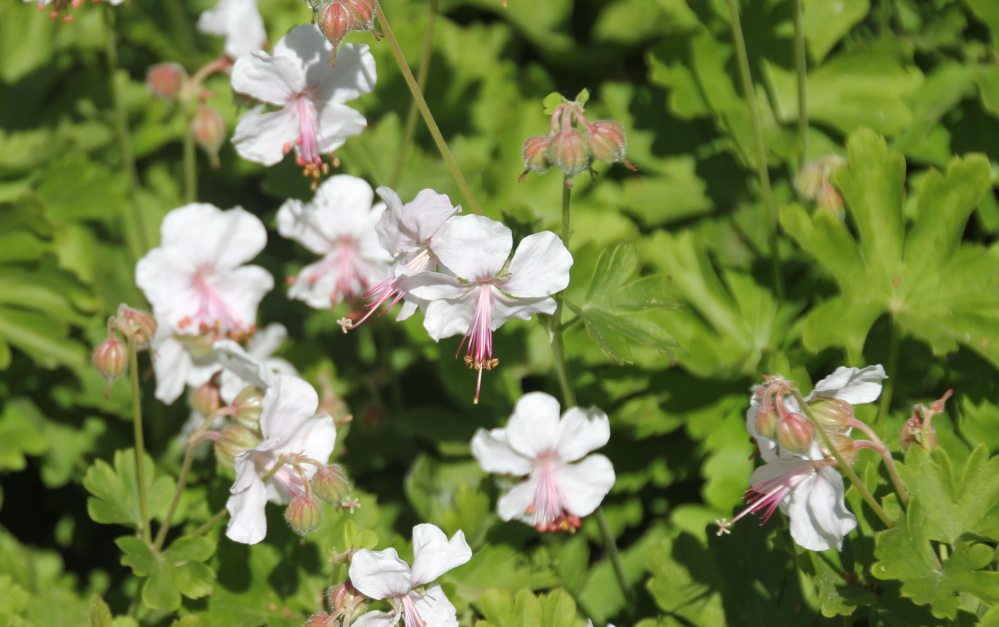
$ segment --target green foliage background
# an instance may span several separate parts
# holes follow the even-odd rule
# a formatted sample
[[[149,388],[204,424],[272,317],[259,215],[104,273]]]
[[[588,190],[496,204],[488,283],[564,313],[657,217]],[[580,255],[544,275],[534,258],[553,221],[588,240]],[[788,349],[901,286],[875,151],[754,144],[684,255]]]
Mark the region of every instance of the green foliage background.
[[[833,180],[847,201],[845,222],[797,200],[791,182],[800,168],[791,4],[788,0],[745,0],[741,10],[782,234],[779,248],[786,295],[779,299],[769,271],[766,212],[754,172],[751,126],[736,69],[728,8],[723,0],[509,0],[440,0],[427,90],[429,105],[485,213],[526,232],[558,228],[562,177],[532,175],[518,185],[522,141],[547,129],[541,102],[549,92],[591,91],[587,112],[624,124],[637,173],[605,167],[596,182],[579,175],[573,196],[571,309],[582,319],[566,336],[579,403],[599,405],[612,419],[611,457],[619,479],[603,505],[636,599],[624,600],[593,519],[575,535],[541,536],[525,525],[499,522],[492,510],[500,488],[470,458],[468,442],[476,428],[501,426],[524,391],[558,392],[546,330],[534,321],[507,324],[495,335],[500,368],[485,374],[482,403],[471,405],[474,374],[452,357],[458,339],[433,344],[417,316],[400,325],[386,317],[344,336],[331,314],[288,301],[280,286],[262,302],[260,323],[280,321],[291,333],[282,353],[314,384],[327,375],[356,418],[338,441],[338,454],[358,486],[361,510],[326,516],[322,528],[300,543],[271,509],[268,540],[251,548],[209,535],[175,541],[158,557],[127,531],[137,525],[129,386],[106,387],[87,357],[119,302],[144,305],[132,279],[138,241],[155,247],[162,215],[182,204],[182,115],[175,104],[154,98],[143,85],[146,67],[170,59],[193,71],[220,53],[221,43],[191,29],[208,0],[138,0],[111,10],[121,69],[109,76],[104,5],[87,5],[68,25],[50,20],[31,3],[1,0],[0,10],[0,625],[299,625],[322,606],[322,590],[342,574],[327,559],[334,548],[404,546],[417,522],[465,532],[475,557],[443,579],[463,624],[577,626],[586,618],[623,625],[999,624],[995,547],[999,537],[999,405],[999,207],[994,190],[999,144],[999,13],[994,0],[803,0],[808,62],[808,159],[836,153],[850,162]],[[750,387],[761,374],[783,373],[806,388],[837,366],[886,363],[892,392],[873,426],[892,446],[913,405],[956,391],[936,425],[942,446],[931,454],[913,448],[902,469],[914,499],[903,512],[875,458],[862,454],[856,470],[897,521],[888,531],[851,489],[847,500],[862,522],[839,553],[813,554],[794,546],[779,518],[760,528],[747,521],[719,539],[710,531],[712,520],[733,515],[754,465],[744,426]],[[268,170],[241,160],[227,144],[216,171],[199,155],[199,200],[226,208],[240,204],[269,224],[271,239],[259,262],[280,280],[308,262],[305,252],[274,233],[274,214],[285,197],[310,198],[308,183],[290,160]],[[368,117],[369,129],[338,152],[343,170],[381,186],[392,181],[410,98],[386,44],[356,33],[347,39],[371,44],[380,77],[374,92],[352,103]],[[184,449],[176,437],[187,410],[156,403],[150,379],[143,384],[151,489],[154,506],[171,495]],[[231,480],[208,456],[198,462],[174,523],[193,531],[223,505]],[[462,201],[426,130],[420,125],[395,189],[406,200],[427,186]],[[417,65],[428,13],[425,0],[384,0],[384,7],[412,67]],[[311,16],[301,0],[259,0],[272,43]],[[110,80],[123,90],[138,168],[135,195],[117,135]],[[224,76],[207,82],[231,129],[239,115]],[[862,407],[857,417],[873,421],[878,407]],[[651,299],[680,308],[648,307]]]

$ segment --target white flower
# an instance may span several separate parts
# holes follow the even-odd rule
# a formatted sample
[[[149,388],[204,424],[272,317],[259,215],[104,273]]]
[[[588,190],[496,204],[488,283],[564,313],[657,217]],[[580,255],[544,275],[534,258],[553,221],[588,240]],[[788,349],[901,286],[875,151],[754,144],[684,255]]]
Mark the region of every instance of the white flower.
[[[568,286],[572,256],[557,235],[548,231],[531,235],[521,241],[511,260],[507,263],[512,247],[512,232],[503,224],[482,216],[454,216],[446,221],[434,238],[433,248],[444,272],[419,274],[410,279],[410,294],[430,302],[426,308],[424,326],[435,341],[461,333],[469,343],[465,359],[469,367],[479,371],[475,401],[479,397],[482,370],[494,368],[499,362],[492,358],[492,332],[512,318],[529,319],[535,313],[553,313],[557,305],[551,296]]]
[[[364,296],[373,300],[365,306],[370,310],[363,318],[355,323],[345,318],[342,322],[345,330],[358,326],[378,309],[381,304],[391,299],[389,307],[404,299],[404,304],[396,320],[401,321],[411,316],[424,301],[408,294],[408,277],[426,271],[438,271],[439,261],[431,245],[441,226],[452,216],[461,211],[461,206],[453,207],[447,195],[437,193],[430,189],[425,189],[418,193],[414,200],[404,205],[397,193],[384,185],[376,190],[388,207],[375,227],[380,245],[393,256],[393,275],[369,290]]]
[[[168,403],[173,402],[183,391],[185,385],[198,386],[208,381],[222,366],[211,350],[215,341],[224,337],[240,337],[253,331],[257,308],[264,294],[273,288],[273,277],[263,267],[243,265],[258,254],[266,245],[266,229],[257,217],[239,208],[223,211],[210,204],[195,203],[173,210],[165,217],[161,226],[161,245],[142,258],[136,266],[136,282],[151,305],[158,327],[152,346],[157,383],[156,397]]]
[[[842,477],[833,466],[835,462],[820,460],[799,459],[776,459],[756,469],[750,479],[749,506],[731,521],[724,520],[717,521],[720,526],[718,534],[727,533],[728,527],[750,512],[759,513],[764,524],[778,507],[789,517],[792,538],[801,547],[815,551],[823,551],[834,547],[841,550],[844,536],[857,526],[856,517],[846,509],[844,498],[844,485]]]
[[[371,91],[376,81],[375,61],[366,45],[346,44],[341,50],[337,67],[327,64],[333,48],[315,25],[302,25],[294,28],[275,45],[273,57],[259,50],[242,56],[234,64],[231,80],[233,90],[279,109],[268,113],[260,106],[245,114],[238,123],[233,139],[236,152],[245,159],[267,166],[277,164],[293,147],[297,154],[296,161],[312,177],[329,170],[320,157],[342,146],[346,138],[360,133],[366,126],[365,117],[342,103]]]
[[[309,384],[295,377],[279,376],[265,394],[260,420],[261,432],[264,438],[260,445],[239,455],[235,462],[236,478],[226,507],[231,515],[226,534],[233,541],[254,545],[264,539],[267,530],[265,508],[267,501],[286,505],[293,498],[305,492],[305,484],[317,471],[317,465],[325,465],[335,445],[336,431],[333,419],[327,415],[316,415],[318,395]],[[280,464],[277,470],[270,474],[276,464]],[[268,481],[262,479],[270,473]]]
[[[223,367],[220,378],[220,395],[225,404],[231,404],[246,387],[255,386],[266,392],[277,375],[298,376],[298,372],[292,364],[284,359],[273,356],[287,336],[287,329],[279,323],[272,323],[255,333],[247,344],[245,349],[230,340],[217,343],[213,349],[219,354]]]
[[[277,214],[278,231],[284,237],[296,240],[312,252],[324,256],[322,260],[303,268],[289,292],[289,297],[300,300],[317,309],[329,308],[348,298],[360,296],[388,275],[391,256],[379,245],[374,228],[386,206],[380,203],[372,207],[373,193],[370,186],[362,179],[347,175],[336,175],[325,182],[317,190],[312,203],[305,203],[292,199],[282,205]]]
[[[854,405],[874,402],[880,395],[882,388],[882,381],[888,378],[881,364],[860,369],[853,367],[839,367],[831,374],[817,383],[811,393],[805,400],[809,401],[818,397],[839,399]]]
[[[397,552],[392,548],[377,552],[366,549],[359,550],[352,559],[348,575],[353,586],[364,595],[376,600],[389,600],[395,609],[392,613],[376,611],[368,612],[351,624],[355,627],[390,627],[398,622],[402,614],[405,627],[457,627],[456,611],[438,584],[421,593],[415,589],[430,583],[448,571],[469,561],[472,553],[460,529],[449,541],[444,533],[433,524],[421,524],[413,528],[414,561],[412,567],[398,557]]]
[[[486,472],[529,477],[501,497],[497,506],[498,516],[505,521],[517,519],[534,526],[540,531],[557,531],[580,527],[580,517],[592,514],[615,483],[615,475],[611,461],[601,454],[585,455],[607,443],[610,435],[609,421],[605,413],[594,407],[585,410],[577,407],[570,408],[559,418],[559,403],[553,396],[540,392],[527,393],[519,399],[506,428],[487,431],[479,428],[471,442],[472,454]]]
[[[263,48],[267,41],[267,35],[262,18],[257,8],[257,0],[220,0],[215,6],[201,14],[197,23],[197,28],[200,32],[225,38],[224,51],[229,58],[236,59],[242,55]]]

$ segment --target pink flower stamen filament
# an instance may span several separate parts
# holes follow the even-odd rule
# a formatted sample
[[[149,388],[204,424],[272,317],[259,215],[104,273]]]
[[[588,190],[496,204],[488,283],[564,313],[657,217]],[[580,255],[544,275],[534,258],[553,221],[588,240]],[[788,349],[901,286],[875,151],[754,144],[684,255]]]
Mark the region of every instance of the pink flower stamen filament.
[[[565,511],[565,499],[564,492],[555,467],[557,460],[551,453],[544,453],[538,457],[538,463],[534,471],[537,482],[533,503],[526,508],[525,513],[531,514],[535,528],[540,532],[574,531],[581,526],[581,519]]]
[[[303,168],[303,175],[313,177],[313,187],[314,189],[320,176],[329,172],[329,165],[324,162],[321,157],[321,147],[325,142],[322,137],[317,118],[318,114],[309,91],[305,90],[295,98],[295,105],[298,109],[300,124],[300,136],[295,140],[296,164]],[[286,146],[286,151],[290,150],[291,146]]]
[[[456,357],[467,339],[468,347],[464,360],[467,366],[478,371],[478,377],[476,391],[473,401],[477,405],[480,395],[483,370],[490,370],[499,365],[499,360],[492,357],[491,300],[492,285],[487,284],[481,284],[478,290],[478,295],[472,321],[456,352]]]
[[[421,617],[419,612],[416,607],[412,593],[400,597],[403,610],[404,622],[404,627],[427,627],[427,622]]]
[[[391,302],[379,315],[384,315],[401,300],[406,297],[407,291],[403,286],[403,277],[389,277],[363,294],[363,298],[371,300],[365,306],[368,310],[362,318],[356,322],[352,322],[347,329],[351,329],[357,327],[370,317],[382,304],[392,298]],[[405,265],[416,274],[425,271],[431,259],[429,248],[425,248]]]
[[[793,470],[753,486],[745,492],[744,496],[749,506],[730,521],[724,520],[718,522],[723,531],[748,514],[755,513],[761,516],[761,525],[765,524],[776,510],[787,495],[802,481],[818,472],[818,467],[828,462],[813,462],[809,464],[802,463]]]
[[[232,312],[227,302],[218,292],[214,283],[211,279],[211,271],[207,269],[200,269],[191,280],[198,295],[199,301],[197,313],[192,317],[185,318],[178,325],[181,329],[190,324],[195,324],[199,330],[204,331],[214,329],[225,335],[242,330],[242,323]]]

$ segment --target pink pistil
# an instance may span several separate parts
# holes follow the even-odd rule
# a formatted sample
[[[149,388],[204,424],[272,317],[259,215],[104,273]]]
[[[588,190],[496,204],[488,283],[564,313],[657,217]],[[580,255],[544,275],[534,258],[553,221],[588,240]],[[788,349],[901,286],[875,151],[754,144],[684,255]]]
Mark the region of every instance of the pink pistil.
[[[581,526],[581,519],[565,511],[565,496],[556,469],[557,458],[553,459],[552,453],[545,453],[540,456],[534,473],[537,481],[533,504],[529,505],[525,512],[532,515],[534,525],[537,530],[542,532],[573,531]]]
[[[473,402],[477,404],[480,396],[482,375],[483,370],[490,370],[499,365],[499,359],[492,359],[491,299],[492,287],[488,284],[479,285],[477,300],[472,322],[456,352],[456,357],[467,339],[468,347],[464,360],[467,366],[478,371],[478,378],[476,392]]]
[[[295,99],[295,105],[298,109],[300,124],[300,134],[295,143],[297,151],[296,162],[303,170],[304,175],[309,176],[316,180],[323,174],[329,173],[329,166],[321,159],[321,146],[322,140],[314,108],[307,94],[304,92]]]

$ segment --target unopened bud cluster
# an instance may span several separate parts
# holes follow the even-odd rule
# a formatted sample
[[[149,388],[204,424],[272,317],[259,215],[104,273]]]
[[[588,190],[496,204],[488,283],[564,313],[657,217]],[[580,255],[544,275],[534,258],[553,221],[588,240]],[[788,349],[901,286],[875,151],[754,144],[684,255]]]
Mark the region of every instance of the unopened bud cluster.
[[[569,101],[554,93],[544,100],[552,111],[548,135],[531,137],[524,142],[523,157],[526,170],[519,178],[522,182],[530,172],[545,173],[551,166],[561,170],[565,176],[565,187],[572,187],[572,175],[587,171],[593,172],[590,166],[593,160],[609,163],[622,163],[630,169],[635,169],[634,165],[626,159],[626,136],[622,125],[613,121],[603,120],[589,121],[584,114],[584,106],[590,94],[585,90],[573,101]],[[561,104],[553,105],[560,98]]]
[[[327,593],[327,598],[331,612],[320,612],[311,616],[302,627],[339,627],[352,624],[356,616],[362,613],[365,608],[366,598],[354,588],[349,579],[330,588]]]
[[[314,21],[333,46],[333,51],[330,61],[332,65],[336,66],[337,50],[342,40],[348,33],[356,31],[369,31],[374,33],[374,22],[375,10],[373,0],[331,0],[333,1],[313,2]]]
[[[128,371],[129,363],[129,350],[126,342],[132,342],[137,350],[148,349],[156,330],[156,323],[151,314],[145,311],[134,309],[122,304],[119,308],[117,314],[108,319],[108,337],[97,346],[92,355],[92,365],[107,380],[108,394],[111,385]]]
[[[836,155],[827,155],[805,165],[798,174],[795,180],[795,186],[799,194],[803,199],[815,202],[819,208],[829,212],[841,220],[844,216],[844,202],[841,194],[830,181],[831,176],[848,162],[844,159]]]
[[[900,432],[900,443],[902,450],[906,451],[914,444],[928,450],[935,448],[939,443],[938,437],[931,423],[934,416],[942,412],[946,401],[952,394],[954,390],[948,390],[943,396],[928,407],[921,404],[915,405],[912,415],[904,424]]]
[[[322,513],[320,502],[326,502],[340,508],[351,488],[343,467],[337,464],[317,465],[317,470],[310,482],[305,484],[305,491],[292,500],[285,513],[285,518],[295,532],[303,536],[317,529],[321,523]],[[294,460],[289,463],[298,465],[313,464],[308,460]]]

